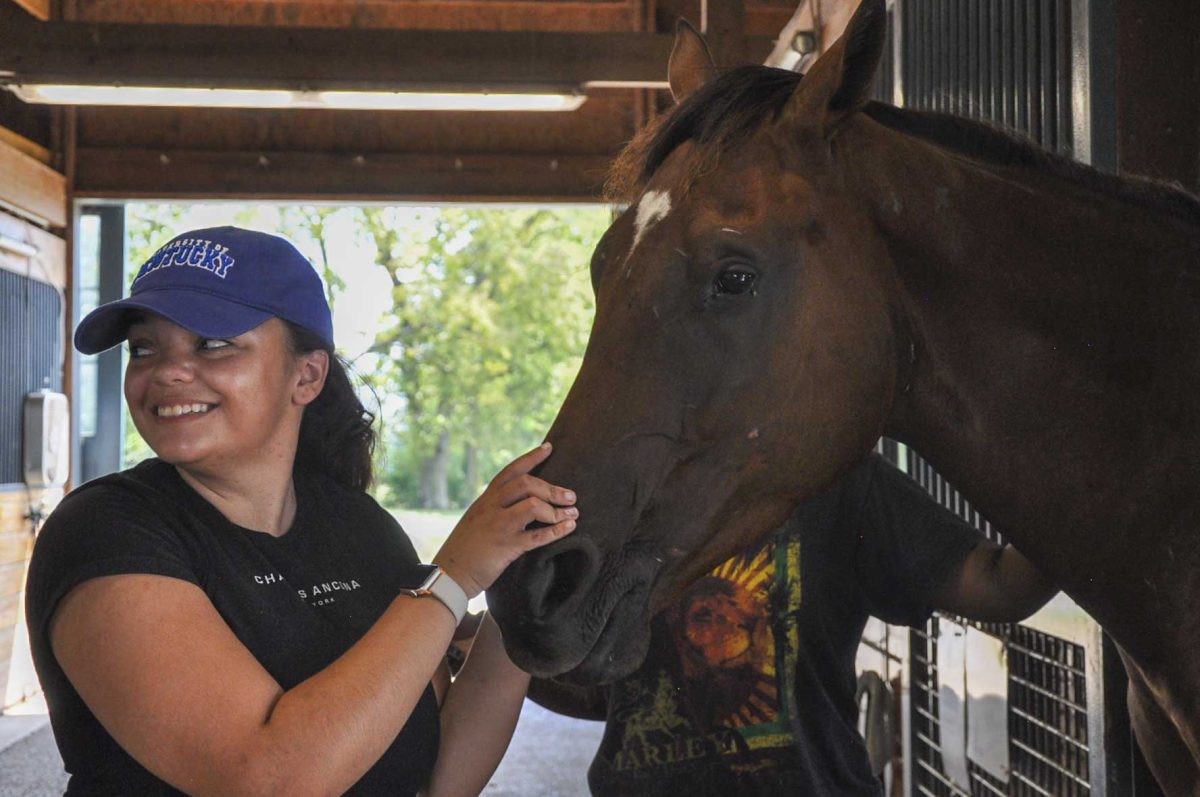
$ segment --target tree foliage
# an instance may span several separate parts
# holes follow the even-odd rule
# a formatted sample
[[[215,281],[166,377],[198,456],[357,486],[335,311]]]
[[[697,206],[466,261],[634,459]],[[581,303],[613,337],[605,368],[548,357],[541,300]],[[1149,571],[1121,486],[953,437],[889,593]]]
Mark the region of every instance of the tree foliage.
[[[379,264],[387,270],[392,283],[393,311],[383,322],[372,351],[380,358],[371,381],[381,393],[404,404],[388,431],[389,452],[381,472],[382,480],[403,502],[432,508],[471,501],[485,478],[526,447],[536,444],[549,426],[580,364],[593,309],[587,269],[591,251],[609,221],[604,211],[576,209],[440,209],[423,224],[400,228],[383,208],[363,211],[362,229],[376,244]]]
[[[594,208],[353,208],[229,206],[228,222],[277,232],[291,238],[312,257],[325,282],[335,314],[355,311],[338,300],[355,292],[346,275],[347,244],[334,230],[350,227],[367,250],[374,249],[376,266],[386,274],[392,297],[369,351],[356,357],[355,368],[379,401],[364,390],[367,406],[380,408],[382,434],[377,459],[378,493],[383,501],[427,508],[462,506],[474,499],[486,479],[517,454],[541,441],[579,368],[594,308],[587,270],[593,248],[611,220],[606,211]],[[139,205],[129,212],[127,249],[132,270],[172,236],[191,225],[187,206]],[[149,453],[130,423],[127,429],[126,462],[132,462]]]

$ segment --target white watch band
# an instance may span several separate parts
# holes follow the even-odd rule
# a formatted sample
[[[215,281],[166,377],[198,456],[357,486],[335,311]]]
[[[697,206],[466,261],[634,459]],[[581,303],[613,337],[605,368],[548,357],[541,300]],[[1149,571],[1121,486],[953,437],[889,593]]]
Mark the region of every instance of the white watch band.
[[[456,626],[461,622],[468,609],[468,598],[465,592],[455,580],[439,567],[436,576],[427,589],[427,593],[438,599],[451,611],[454,616]]]

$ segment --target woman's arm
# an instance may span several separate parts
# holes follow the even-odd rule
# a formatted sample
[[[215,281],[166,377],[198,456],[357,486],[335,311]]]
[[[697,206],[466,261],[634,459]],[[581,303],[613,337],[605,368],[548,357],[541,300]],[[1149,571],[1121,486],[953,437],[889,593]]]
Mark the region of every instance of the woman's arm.
[[[1000,546],[985,539],[977,545],[934,597],[934,606],[966,618],[986,622],[1019,622],[1034,613],[1059,591],[1057,587],[1011,545]]]
[[[454,680],[441,710],[442,735],[437,762],[427,793],[429,797],[475,795],[482,791],[506,751],[518,718],[530,679],[529,675],[515,666],[507,657],[499,629],[490,615],[486,615],[461,671]]]
[[[85,702],[121,746],[151,772],[189,794],[340,794],[356,782],[382,755],[403,726],[442,659],[455,627],[451,613],[437,601],[399,596],[363,638],[327,668],[285,693],[234,635],[203,592],[191,583],[161,576],[123,575],[91,579],[68,593],[52,620],[51,639],[57,660]]]

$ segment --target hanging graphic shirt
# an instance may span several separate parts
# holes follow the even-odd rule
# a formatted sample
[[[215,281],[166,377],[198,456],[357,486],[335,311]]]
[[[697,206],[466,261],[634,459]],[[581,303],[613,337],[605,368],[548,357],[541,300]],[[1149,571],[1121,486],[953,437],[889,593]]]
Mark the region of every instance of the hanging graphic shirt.
[[[980,539],[978,533],[930,500],[915,484],[888,464],[874,456],[823,495],[802,505],[787,523],[763,543],[723,563],[687,589],[676,605],[653,619],[650,651],[639,671],[607,688],[607,723],[602,743],[588,774],[593,794],[629,797],[648,795],[880,795],[856,722],[854,655],[867,618],[871,613],[891,622],[922,624],[930,612],[929,597]]]

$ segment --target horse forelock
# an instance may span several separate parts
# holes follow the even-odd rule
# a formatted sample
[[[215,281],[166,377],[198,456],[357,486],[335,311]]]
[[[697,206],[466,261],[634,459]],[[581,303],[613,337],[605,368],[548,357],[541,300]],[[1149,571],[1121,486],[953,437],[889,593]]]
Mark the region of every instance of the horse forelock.
[[[610,170],[605,189],[605,197],[613,203],[632,203],[658,169],[672,153],[686,142],[692,141],[697,145],[685,168],[680,190],[684,191],[698,177],[714,168],[722,153],[737,142],[742,141],[763,123],[774,119],[783,108],[799,83],[802,75],[789,71],[760,66],[743,66],[724,72],[697,90],[671,112],[656,119],[640,131],[618,156]]]

